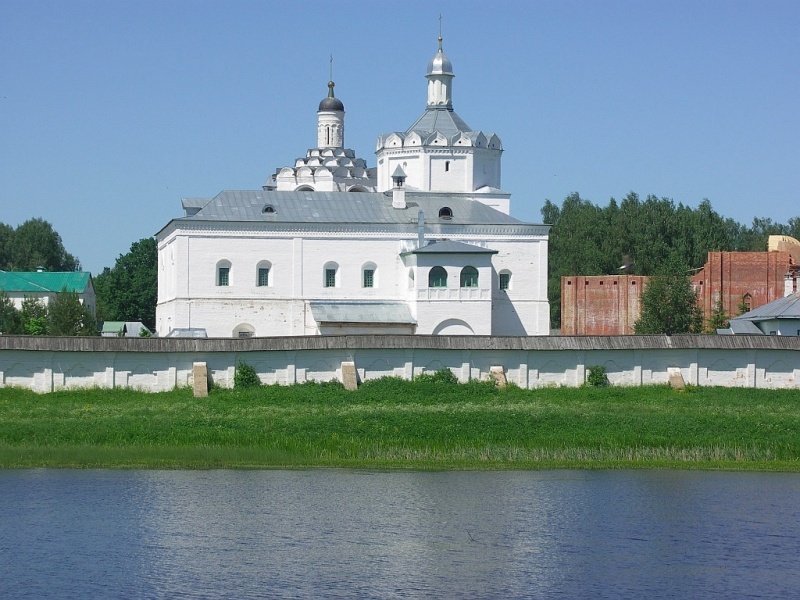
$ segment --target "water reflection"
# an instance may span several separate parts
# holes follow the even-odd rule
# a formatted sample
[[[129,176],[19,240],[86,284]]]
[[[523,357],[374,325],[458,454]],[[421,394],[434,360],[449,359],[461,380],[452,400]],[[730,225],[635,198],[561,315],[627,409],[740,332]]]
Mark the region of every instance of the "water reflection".
[[[317,471],[37,471],[0,471],[0,596],[15,598],[112,597],[116,598],[477,597],[579,598],[698,597],[790,597],[800,585],[795,561],[800,551],[800,476],[791,474],[664,472],[458,472],[454,473]]]

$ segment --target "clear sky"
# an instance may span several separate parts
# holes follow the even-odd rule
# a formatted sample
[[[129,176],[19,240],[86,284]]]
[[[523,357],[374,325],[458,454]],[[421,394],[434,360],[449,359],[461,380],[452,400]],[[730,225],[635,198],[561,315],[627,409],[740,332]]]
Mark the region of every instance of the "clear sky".
[[[258,189],[276,168],[290,164],[316,143],[316,107],[327,91],[329,55],[333,53],[336,93],[346,106],[345,144],[374,166],[374,142],[380,133],[405,129],[425,110],[425,66],[435,51],[441,12],[445,51],[455,66],[454,108],[473,129],[497,132],[503,141],[503,188],[512,193],[512,215],[537,223],[545,199],[559,203],[572,191],[600,205],[633,191],[665,197],[694,206],[707,197],[719,213],[749,224],[755,215],[783,222],[800,214],[800,3],[796,0],[579,0],[512,2],[266,2],[259,0],[3,0],[0,4],[0,221],[15,226],[34,216],[50,221],[85,268],[97,274],[135,241],[153,234],[181,212],[181,197],[210,197],[225,189]]]

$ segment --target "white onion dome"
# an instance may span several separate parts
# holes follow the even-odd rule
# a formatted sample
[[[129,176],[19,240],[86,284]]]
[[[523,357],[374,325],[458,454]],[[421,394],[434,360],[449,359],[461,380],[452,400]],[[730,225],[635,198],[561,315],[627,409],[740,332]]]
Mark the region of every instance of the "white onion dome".
[[[442,44],[443,38],[439,35],[438,40],[439,47],[433,58],[428,62],[427,75],[449,75],[454,76],[452,64],[443,51]]]
[[[333,81],[329,81],[328,84],[329,91],[328,96],[321,101],[319,105],[318,111],[344,111],[344,106],[342,102],[334,96],[334,89],[335,85]]]

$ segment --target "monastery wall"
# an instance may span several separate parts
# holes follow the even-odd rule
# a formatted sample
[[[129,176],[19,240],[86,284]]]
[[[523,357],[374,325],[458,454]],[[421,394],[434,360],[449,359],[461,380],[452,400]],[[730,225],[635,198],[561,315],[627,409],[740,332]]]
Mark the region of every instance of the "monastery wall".
[[[744,336],[509,337],[392,335],[388,336],[317,336],[238,339],[124,338],[65,338],[30,336],[0,336],[0,386],[15,386],[41,392],[87,387],[134,388],[155,392],[192,385],[192,363],[204,362],[215,385],[232,388],[236,364],[243,362],[254,367],[265,384],[290,384],[315,381],[342,380],[342,363],[353,361],[361,382],[389,375],[409,379],[423,372],[449,367],[462,382],[488,378],[492,367],[502,367],[508,381],[524,388],[582,385],[592,365],[604,366],[613,385],[635,386],[667,383],[670,375],[680,373],[686,383],[701,386],[714,386],[800,389],[800,337]]]

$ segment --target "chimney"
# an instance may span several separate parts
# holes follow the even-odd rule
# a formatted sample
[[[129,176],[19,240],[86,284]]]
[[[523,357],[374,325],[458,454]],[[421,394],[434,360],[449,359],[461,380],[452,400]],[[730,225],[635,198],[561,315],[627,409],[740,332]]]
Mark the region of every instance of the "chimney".
[[[424,213],[421,209],[418,213],[418,248],[422,248],[425,244],[424,234],[425,226],[424,217]]]
[[[399,164],[392,175],[393,184],[392,193],[392,207],[396,209],[406,209],[407,207],[405,196],[404,182],[406,178],[406,175]]]

